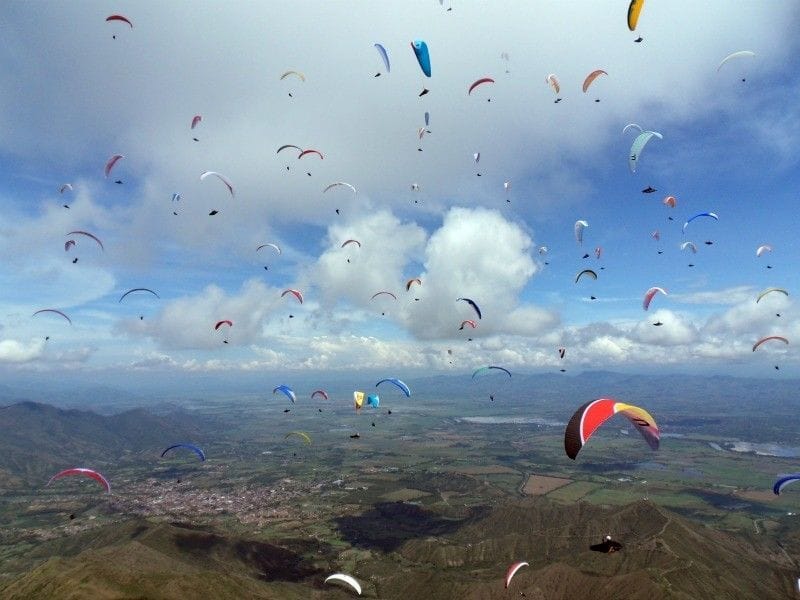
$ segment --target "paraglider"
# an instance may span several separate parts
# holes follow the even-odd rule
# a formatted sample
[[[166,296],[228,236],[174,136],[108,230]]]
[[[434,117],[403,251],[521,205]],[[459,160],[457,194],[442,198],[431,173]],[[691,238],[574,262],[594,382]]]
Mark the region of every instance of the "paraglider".
[[[374,46],[376,50],[380,56],[384,64],[387,73],[391,72],[390,71],[390,63],[387,51],[386,50],[383,45],[379,43],[375,43]],[[374,76],[376,77],[380,76],[380,71]]]
[[[762,245],[757,248],[756,252],[756,256],[759,257],[763,255],[764,253],[768,252],[772,252],[772,246],[768,245]]]
[[[584,269],[578,273],[575,279],[575,284],[576,282],[577,284],[581,277],[585,275],[589,277],[594,280],[596,280],[597,276],[596,272],[590,269]]]
[[[690,241],[685,241],[687,242],[683,242],[680,246],[680,250],[684,250],[688,248],[695,254],[697,253],[697,249],[695,244],[694,243]]]
[[[48,313],[53,313],[58,315],[64,318],[72,326],[72,322],[69,316],[68,316],[60,310],[48,308],[49,309],[41,309],[34,312],[32,316],[36,316],[37,314]]]
[[[464,301],[468,303],[473,309],[477,315],[479,319],[482,319],[482,314],[480,309],[473,299],[468,298],[460,297],[455,301]]]
[[[286,144],[281,146],[277,149],[276,154],[278,154],[282,151],[288,148],[290,148],[294,149],[298,151],[298,153],[302,153],[303,149],[295,145],[290,144]]]
[[[101,474],[94,470],[86,468],[69,468],[71,469],[66,469],[52,476],[46,485],[49,486],[54,481],[69,476],[81,476],[90,478],[96,481],[102,485],[106,492],[110,494],[110,484],[106,478]]]
[[[288,76],[293,75],[299,79],[303,82],[305,82],[306,78],[304,74],[298,71],[290,70],[283,73],[280,77],[281,81],[287,78]]]
[[[656,294],[660,292],[665,295],[668,295],[667,291],[660,287],[651,287],[645,292],[643,300],[643,310],[647,311],[651,302]]]
[[[201,181],[205,180],[209,176],[215,176],[223,182],[227,188],[232,198],[236,196],[234,190],[232,183],[223,175],[217,172],[211,171],[206,171],[199,176]]]
[[[105,177],[108,178],[111,171],[114,167],[118,161],[125,157],[120,154],[115,154],[110,157],[105,165],[104,169]]]
[[[608,75],[607,71],[601,70],[595,70],[590,73],[585,79],[582,86],[582,92],[587,93],[588,89],[597,78],[602,75]],[[594,101],[599,103],[599,98]]]
[[[380,404],[380,400],[379,395],[375,394],[370,394],[367,398],[367,405],[374,409],[379,408]],[[375,426],[374,421],[372,426]]]
[[[293,404],[296,400],[296,394],[288,385],[282,384],[273,389],[273,394],[280,392],[282,393],[290,399]]]
[[[585,228],[589,227],[588,221],[583,220],[577,220],[574,225],[574,233],[577,243],[582,244],[583,238],[583,232]]]
[[[325,583],[332,581],[339,581],[347,584],[353,588],[357,593],[359,595],[361,595],[361,587],[357,580],[351,576],[343,573],[336,573],[329,576],[325,579]],[[359,438],[358,433],[350,436],[352,438]]]
[[[96,242],[104,252],[104,246],[102,242],[99,238],[89,232],[77,230],[75,231],[70,231],[65,235],[82,235],[88,237]]]
[[[185,448],[194,452],[198,456],[201,461],[205,461],[206,457],[202,449],[195,445],[188,443],[178,443],[165,448],[161,454],[161,459],[171,450],[179,448]]]
[[[362,408],[365,398],[365,393],[361,391],[354,391],[353,393],[354,407],[357,412]]]
[[[642,188],[642,193],[648,194],[653,193],[657,191],[658,190],[652,187],[653,186],[649,186],[643,189]]]
[[[406,282],[405,286],[407,291],[410,291],[411,287],[415,283],[419,286],[423,285],[420,278],[411,278]]]
[[[564,359],[566,350],[564,347],[559,347],[558,350],[559,357],[560,359]]]
[[[357,240],[353,239],[349,239],[342,243],[341,248],[343,248],[350,244],[356,244],[359,248],[361,247],[361,243]]]
[[[411,393],[410,388],[402,381],[396,378],[387,378],[379,381],[375,384],[375,388],[376,387],[383,383],[390,383],[394,385],[400,389],[404,393],[406,397],[410,397]]]
[[[298,300],[300,304],[303,304],[303,297],[302,293],[298,290],[289,288],[289,289],[284,290],[281,295],[282,298],[288,294],[291,294]]]
[[[508,568],[505,577],[505,589],[508,589],[511,581],[514,576],[519,569],[526,566],[530,566],[528,562],[521,561],[511,564]]]
[[[718,221],[719,217],[715,213],[711,212],[704,212],[697,214],[687,220],[684,224],[682,228],[682,233],[684,233],[689,224],[693,221],[698,218],[703,217],[711,218]]]
[[[666,206],[670,208],[675,208],[677,201],[675,197],[673,196],[667,196],[663,199],[662,203]]]
[[[228,327],[232,327],[233,323],[231,320],[220,320],[215,324],[214,329],[215,331],[219,330],[222,325],[227,325]]]
[[[775,335],[773,336],[768,336],[760,339],[753,345],[752,350],[754,352],[763,344],[768,341],[774,340],[783,342],[788,345],[789,343],[788,339],[784,337]]]
[[[659,446],[659,430],[652,416],[646,411],[639,407],[619,402],[609,398],[602,398],[585,403],[574,413],[566,427],[564,441],[566,453],[573,461],[595,431],[607,420],[616,414],[621,413],[629,419],[652,449],[657,450]]]
[[[428,47],[425,41],[421,40],[416,40],[411,43],[411,45],[420,67],[425,76],[429,78],[431,77],[431,62]],[[428,90],[424,90],[425,93]]]
[[[192,118],[190,129],[194,130],[197,125],[202,121],[202,117],[199,113]]]
[[[560,84],[557,77],[554,73],[551,73],[546,76],[545,81],[551,88],[553,90],[557,97],[555,101],[557,104],[561,99],[558,95],[560,91]]]
[[[629,152],[629,168],[632,173],[635,173],[641,153],[646,145],[653,137],[657,137],[659,139],[663,139],[662,134],[654,131],[642,131],[634,140]]]
[[[69,183],[64,183],[59,189],[59,193],[62,194],[66,191],[73,191],[73,186]]]
[[[315,390],[311,395],[311,399],[313,399],[318,395],[322,397],[323,399],[327,400],[330,398],[325,390],[319,389],[321,390]]]
[[[395,300],[397,300],[397,298],[392,292],[386,291],[379,291],[372,295],[370,299],[373,300],[377,297],[383,295],[387,295],[394,299]]]
[[[622,133],[624,134],[629,130],[627,129],[633,128],[638,129],[639,133],[643,132],[643,128],[637,124],[635,123],[629,123],[623,127]]]
[[[461,322],[461,324],[458,330],[463,330],[465,326],[469,326],[470,328],[475,329],[478,325],[474,322],[476,321],[469,320],[465,320]]]

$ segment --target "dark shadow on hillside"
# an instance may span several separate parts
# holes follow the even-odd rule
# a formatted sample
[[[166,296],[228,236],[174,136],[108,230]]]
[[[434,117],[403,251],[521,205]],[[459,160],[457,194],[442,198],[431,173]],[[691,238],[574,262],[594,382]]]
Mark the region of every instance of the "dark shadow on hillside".
[[[354,546],[388,552],[394,551],[405,542],[412,539],[451,534],[469,523],[486,516],[489,511],[488,507],[478,507],[470,510],[470,514],[464,519],[447,519],[416,505],[399,502],[377,504],[370,510],[360,515],[339,517],[335,521],[344,539]]]
[[[322,571],[305,563],[300,555],[283,548],[256,541],[242,541],[235,544],[234,549],[237,557],[245,563],[254,568],[259,572],[258,578],[264,581],[285,581],[296,582],[311,577],[321,575]]]

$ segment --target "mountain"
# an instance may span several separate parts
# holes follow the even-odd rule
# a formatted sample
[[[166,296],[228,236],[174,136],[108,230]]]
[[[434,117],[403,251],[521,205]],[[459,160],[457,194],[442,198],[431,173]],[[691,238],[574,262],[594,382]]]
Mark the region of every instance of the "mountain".
[[[544,600],[628,600],[763,599],[791,597],[798,572],[796,560],[770,539],[738,537],[702,526],[644,500],[620,507],[606,508],[587,504],[559,505],[542,497],[444,516],[411,503],[390,503],[337,522],[351,550],[313,539],[267,541],[247,539],[182,523],[159,523],[138,519],[83,532],[79,537],[48,541],[40,556],[53,556],[0,589],[3,599],[108,598],[191,599],[212,598],[352,598],[354,593],[322,584],[327,573],[348,571],[362,583],[363,597],[384,599],[469,600],[497,600],[511,597]],[[614,554],[595,553],[588,549],[609,533],[624,546]],[[531,563],[517,572],[508,591],[504,589],[503,578],[507,565],[520,559]]]
[[[38,486],[58,469],[93,464],[99,461],[106,463],[120,457],[143,451],[155,451],[171,441],[197,439],[203,429],[202,422],[183,412],[157,416],[141,408],[106,417],[89,411],[59,409],[48,405],[27,401],[12,405],[0,411],[0,480],[7,484],[21,479]]]

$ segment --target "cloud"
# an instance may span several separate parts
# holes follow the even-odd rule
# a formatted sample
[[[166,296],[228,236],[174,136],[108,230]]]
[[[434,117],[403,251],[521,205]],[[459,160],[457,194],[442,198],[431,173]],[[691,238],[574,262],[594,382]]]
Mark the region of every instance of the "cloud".
[[[0,362],[7,363],[23,363],[32,361],[40,358],[43,354],[45,346],[43,340],[33,340],[27,344],[11,339],[0,340]]]

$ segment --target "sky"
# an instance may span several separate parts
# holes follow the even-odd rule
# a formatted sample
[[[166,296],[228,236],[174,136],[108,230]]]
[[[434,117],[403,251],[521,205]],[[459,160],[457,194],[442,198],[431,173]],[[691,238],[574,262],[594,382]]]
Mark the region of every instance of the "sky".
[[[15,2],[1,8],[0,122],[0,371],[6,379],[39,373],[129,376],[236,377],[237,373],[386,371],[386,377],[415,373],[469,373],[480,365],[501,365],[515,372],[664,371],[775,377],[800,377],[797,255],[797,147],[800,119],[797,37],[800,9],[796,3],[648,1],[633,33],[626,27],[627,2],[481,2],[419,0],[375,2]],[[664,136],[651,139],[630,171],[629,150],[638,132],[629,122]],[[431,78],[421,71],[410,43],[419,38],[430,48]],[[641,299],[653,285],[664,289],[645,312]],[[766,336],[783,336],[789,343],[773,340],[752,352],[753,343]],[[606,71],[583,93],[584,77],[598,69]],[[743,49],[755,53],[718,66],[726,56]],[[579,244],[573,229],[578,219],[589,223]],[[755,297],[768,286],[786,289],[759,301]],[[713,211],[719,219],[699,218],[681,230],[690,216]],[[103,166],[115,154],[123,155],[106,178]],[[391,61],[388,71],[374,45],[383,44]],[[468,93],[470,84],[483,76],[495,79]],[[557,95],[545,80],[552,72],[561,84]],[[284,144],[320,151],[302,156]],[[597,280],[575,276],[586,268],[595,271]],[[133,24],[105,19],[122,14]]]

